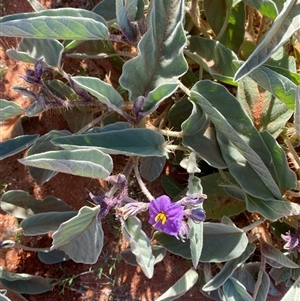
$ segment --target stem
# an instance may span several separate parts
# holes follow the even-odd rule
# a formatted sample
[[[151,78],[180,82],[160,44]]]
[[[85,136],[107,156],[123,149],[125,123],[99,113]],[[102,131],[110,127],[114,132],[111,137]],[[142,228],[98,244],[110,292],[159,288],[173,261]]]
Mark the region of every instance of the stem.
[[[155,199],[151,194],[144,183],[140,175],[138,167],[138,160],[136,160],[134,168],[136,178],[141,189],[144,194],[148,199],[150,201],[154,200]]]
[[[172,151],[179,150],[186,151],[187,149],[186,147],[178,145],[167,145],[166,147],[167,149]]]
[[[299,166],[300,166],[300,162],[299,157],[296,152],[292,144],[288,138],[284,139],[284,141],[286,144],[290,153],[291,153],[294,158],[294,159],[298,165]]]
[[[264,222],[266,220],[263,218],[261,218],[259,219],[253,223],[241,229],[245,232],[247,232],[253,229]]]
[[[186,95],[190,96],[190,91],[187,87],[182,84],[182,82],[178,81],[178,84],[180,88]]]
[[[77,135],[81,134],[85,132],[99,122],[100,122],[110,114],[110,111],[105,113],[93,120],[88,124],[81,129],[76,133],[74,134]]]
[[[182,138],[182,134],[181,130],[180,132],[175,131],[167,130],[160,129],[152,125],[148,125],[150,126],[147,126],[147,128],[152,129],[152,130],[160,133],[165,136],[180,138]]]

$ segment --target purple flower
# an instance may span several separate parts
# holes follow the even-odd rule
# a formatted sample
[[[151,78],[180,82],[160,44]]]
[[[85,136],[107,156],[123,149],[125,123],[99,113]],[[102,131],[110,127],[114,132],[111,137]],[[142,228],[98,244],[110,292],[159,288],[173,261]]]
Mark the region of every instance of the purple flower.
[[[289,230],[285,235],[281,234],[282,239],[287,243],[284,245],[284,249],[288,250],[290,252],[295,248],[297,248],[298,252],[300,252],[300,221],[298,221],[298,226],[297,230],[295,234],[291,234],[291,233]]]
[[[150,216],[149,223],[153,225],[156,230],[159,230],[171,235],[177,236],[181,228],[183,220],[184,211],[184,207],[172,202],[168,196],[164,195],[151,201],[149,206],[149,210]]]
[[[204,221],[206,217],[205,211],[203,209],[199,208],[195,208],[191,209],[188,209],[184,210],[184,215],[188,218],[189,218],[195,222],[195,223],[199,223]]]

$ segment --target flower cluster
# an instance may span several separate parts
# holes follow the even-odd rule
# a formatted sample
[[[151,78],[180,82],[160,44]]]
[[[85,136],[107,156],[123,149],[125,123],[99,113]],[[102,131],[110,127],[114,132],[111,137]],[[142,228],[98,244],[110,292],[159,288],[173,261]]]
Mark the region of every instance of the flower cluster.
[[[293,234],[289,231],[284,235],[285,234],[281,234],[282,239],[287,243],[284,245],[284,249],[288,250],[290,252],[296,248],[300,253],[300,221],[298,221],[298,225],[296,233]]]

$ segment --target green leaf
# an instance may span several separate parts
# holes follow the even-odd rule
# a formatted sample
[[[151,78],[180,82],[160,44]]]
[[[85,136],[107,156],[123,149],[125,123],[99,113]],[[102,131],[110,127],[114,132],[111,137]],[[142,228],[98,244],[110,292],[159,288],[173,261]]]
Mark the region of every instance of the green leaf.
[[[51,264],[60,263],[66,261],[70,259],[68,255],[65,254],[65,252],[58,250],[53,250],[51,251],[46,252],[40,251],[38,253],[38,257],[40,261],[46,264]]]
[[[112,173],[113,165],[112,158],[108,155],[99,150],[93,149],[80,149],[76,150],[66,150],[50,151],[39,154],[32,155],[18,161],[25,165],[61,172],[90,178],[103,179],[110,175],[111,171]]]
[[[3,142],[0,142],[0,160],[4,160],[3,159],[16,154],[22,151],[27,148],[37,140],[39,135],[25,135],[14,138],[13,138]]]
[[[41,201],[36,199],[30,195],[26,192],[21,190],[12,190],[4,193],[2,196],[0,206],[1,204],[1,209],[20,219],[24,219],[39,213],[54,211],[59,212],[71,211],[72,210],[71,206],[70,206],[63,201],[52,196],[48,196]]]
[[[109,131],[95,134],[89,133],[80,135],[63,137],[54,139],[53,143],[66,149],[81,148],[79,149],[87,148],[89,149],[96,148],[110,154],[122,154],[131,156],[134,155],[138,155],[142,157],[155,156],[161,157],[166,156],[167,153],[164,147],[165,143],[164,137],[160,134],[149,129],[143,128],[128,128],[126,129]]]
[[[0,99],[0,122],[1,122],[12,117],[22,114],[24,111],[24,110],[21,106],[16,103],[12,101],[8,101],[4,99]]]
[[[191,92],[190,98],[196,105],[200,106],[208,116],[216,128],[218,141],[222,152],[222,155],[228,166],[230,172],[245,191],[254,196],[267,198],[276,198],[281,199],[281,193],[276,183],[273,178],[275,172],[271,156],[262,139],[249,118],[245,113],[236,99],[221,85],[208,81],[201,81],[194,86]],[[250,177],[253,181],[248,181]]]
[[[294,171],[290,169],[288,161],[285,153],[276,140],[267,132],[262,132],[260,134],[269,150],[272,157],[272,160],[276,171],[277,179],[278,184],[283,194],[288,190],[296,189],[297,184],[297,179],[296,175]]]
[[[218,262],[227,261],[239,257],[247,247],[248,241],[246,234],[242,231],[235,227],[221,224],[205,222],[203,225],[203,247],[199,262]],[[172,236],[170,236],[161,232],[155,232],[154,237],[158,242],[170,252],[191,260],[191,253],[189,249],[189,239],[183,242]]]
[[[260,240],[261,250],[261,254],[265,257],[269,259],[271,259],[283,266],[285,267],[294,268],[300,268],[298,264],[297,264],[291,260],[276,248],[271,245],[267,243],[262,239]]]
[[[216,168],[223,169],[227,167],[227,165],[224,160],[222,156],[220,148],[217,142],[215,130],[209,123],[207,116],[203,112],[194,102],[192,102],[193,108],[192,112],[190,116],[187,120],[182,123],[182,142],[184,146],[190,147],[194,150],[197,155],[204,160],[210,165]]]
[[[217,274],[208,282],[202,287],[202,290],[207,291],[212,291],[217,289],[223,285],[227,280],[233,274],[236,269],[240,266],[248,259],[250,255],[252,255],[256,248],[257,247],[253,244],[248,244],[248,245],[244,252],[238,257],[232,260],[227,261],[218,274]]]
[[[81,208],[76,216],[61,224],[58,230],[53,233],[53,242],[50,250],[58,249],[63,251],[74,261],[78,263],[93,264],[97,261],[102,250],[104,237],[101,223],[98,219],[98,214],[100,210],[100,205],[92,208],[85,206]]]
[[[229,301],[243,300],[244,301],[253,301],[253,300],[250,294],[247,292],[245,287],[237,280],[231,277],[224,283],[223,287],[223,291],[226,297],[226,300]]]
[[[198,279],[198,273],[192,268],[186,272],[176,283],[172,286],[162,295],[158,298],[157,297],[156,301],[171,301],[178,298],[183,295],[194,286]]]
[[[127,40],[132,41],[136,41],[138,33],[136,24],[130,22],[128,18],[128,13],[123,2],[123,0],[116,0],[116,14],[117,22],[123,34]]]
[[[97,14],[101,15],[106,21],[112,20],[116,18],[116,0],[103,0],[95,6],[92,11]]]
[[[62,223],[74,217],[77,213],[78,212],[72,211],[68,211],[66,212],[50,212],[40,213],[33,216],[27,218],[21,222],[20,226],[22,227],[23,231],[23,235],[27,236],[42,235],[47,233],[56,231]]]
[[[229,196],[227,190],[223,188],[224,180],[219,173],[214,173],[200,178],[204,190],[207,195],[207,199],[203,202],[203,206],[206,213],[207,219],[220,219],[224,216],[232,216],[237,215],[246,210],[246,204],[238,199]],[[235,182],[230,173],[226,172],[225,175],[230,181]]]
[[[145,100],[145,105],[144,103],[143,110],[144,114],[149,114],[157,109],[161,102],[172,95],[175,91],[177,88],[178,84],[176,83],[169,83],[165,84],[161,84],[158,86],[153,90],[149,92]]]
[[[152,157],[147,157],[141,158],[140,173],[143,178],[151,182],[157,178],[158,178],[162,171],[165,165],[166,161],[166,157],[158,157],[150,156]]]
[[[112,109],[117,112],[121,112],[120,111],[119,107],[123,104],[123,99],[121,95],[114,89],[112,85],[106,83],[97,78],[93,77],[81,76],[76,76],[71,78],[78,86],[84,89],[90,93],[95,97],[101,102],[108,106],[107,107]]]
[[[300,289],[299,291],[300,283],[300,275],[291,287],[282,299],[281,301],[296,301],[300,299]]]
[[[255,50],[239,69],[235,75],[234,80],[237,81],[243,77],[247,75],[252,71],[257,68],[261,65],[285,43],[292,35],[296,31],[300,28],[299,13],[300,15],[300,4],[295,0],[287,0],[284,4],[284,6],[280,13],[275,20],[271,28],[267,32],[261,42]]]
[[[183,50],[186,40],[183,29],[184,7],[184,0],[172,0],[168,1],[152,0],[148,15],[148,21],[149,27],[146,33],[139,42],[138,47],[140,51],[138,56],[126,62],[123,67],[123,72],[120,78],[120,82],[121,86],[128,90],[130,100],[134,100],[139,96],[145,96],[150,92],[162,84],[171,83],[176,84],[179,76],[183,75],[187,70],[187,64],[183,55]]]
[[[41,11],[34,13],[27,13],[10,15],[0,18],[1,35],[11,37],[33,38],[44,39],[81,40],[106,39],[108,38],[108,29],[105,20],[100,16],[92,12],[81,9],[65,8],[58,9],[50,9]]]
[[[193,265],[193,266],[196,270],[200,258],[203,246],[203,223],[195,223],[190,219],[189,218],[188,223],[190,230],[190,243],[191,257]]]
[[[263,301],[267,300],[267,297],[271,290],[270,285],[271,282],[269,276],[265,271],[261,270],[258,272],[261,273],[261,282],[259,286],[255,301]]]
[[[219,41],[226,47],[230,49],[237,54],[238,54],[239,49],[242,44],[244,40],[245,26],[244,27],[245,21],[245,8],[244,3],[240,2],[231,8],[230,14],[228,18],[228,23],[226,28]],[[230,1],[226,0],[226,3]]]
[[[48,66],[55,67],[60,67],[61,62],[61,58],[64,50],[64,46],[60,42],[56,40],[43,39],[43,40],[31,38],[24,38],[19,44],[17,50],[12,49],[8,49],[6,52],[9,57],[17,61],[21,61],[34,64],[37,60],[43,58],[43,62]]]
[[[283,102],[289,109],[294,109],[294,105],[296,92],[296,84],[284,76],[266,67],[262,66],[252,71],[249,75],[257,84],[268,91]]]
[[[53,139],[57,137],[66,136],[71,133],[70,132],[65,130],[61,131],[57,131],[53,130],[44,135],[36,140],[35,144],[28,149],[27,156],[28,156],[49,151],[59,150],[60,148],[56,146],[51,143],[51,139]],[[30,174],[37,183],[38,184],[42,184],[48,181],[58,173],[58,172],[45,169],[42,169],[29,166],[29,170]]]
[[[6,270],[0,267],[0,282],[5,288],[19,293],[26,294],[40,294],[51,290],[52,288],[48,281],[44,278],[39,276],[32,275],[21,273],[13,273]]]
[[[151,244],[149,239],[142,229],[142,223],[138,218],[134,217],[130,217],[125,221],[121,220],[123,232],[126,240],[129,242],[132,253],[135,255],[137,263],[138,263],[147,278],[151,279],[153,275],[155,259],[152,252]]]
[[[244,3],[254,8],[260,12],[263,15],[273,20],[275,19],[278,14],[277,6],[275,4],[272,0],[262,0],[264,1],[258,0],[242,0]]]
[[[283,102],[276,98],[269,92],[259,87],[259,83],[255,82],[249,77],[244,77],[239,83],[237,93],[237,98],[241,104],[243,108],[251,118],[257,130],[261,132],[267,130],[275,139],[282,132],[287,122],[293,113],[293,111],[286,106]]]
[[[173,200],[177,195],[182,194],[182,195],[184,194],[183,191],[185,188],[184,186],[177,182],[176,182],[174,178],[168,175],[162,174],[160,180],[161,178],[161,184],[167,195],[169,195]]]
[[[276,220],[285,216],[291,216],[300,214],[300,205],[283,199],[266,199],[256,198],[252,196],[247,195],[246,206],[247,204],[247,210],[251,212],[258,212],[263,215],[267,219],[272,220]]]
[[[239,59],[236,54],[228,48],[223,45],[218,41],[204,38],[196,36],[192,36],[188,38],[188,50],[185,51],[186,54],[201,66],[208,72],[216,79],[222,82],[227,83],[232,85],[236,85],[233,80],[233,78],[237,70],[237,66],[232,62]]]

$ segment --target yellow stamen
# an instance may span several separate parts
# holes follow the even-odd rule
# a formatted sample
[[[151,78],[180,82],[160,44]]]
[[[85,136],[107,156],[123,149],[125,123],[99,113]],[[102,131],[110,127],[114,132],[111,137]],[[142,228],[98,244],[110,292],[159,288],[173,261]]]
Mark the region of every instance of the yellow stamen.
[[[161,212],[157,214],[155,218],[155,222],[161,221],[162,225],[163,225],[165,224],[167,220],[167,215],[163,212]]]

